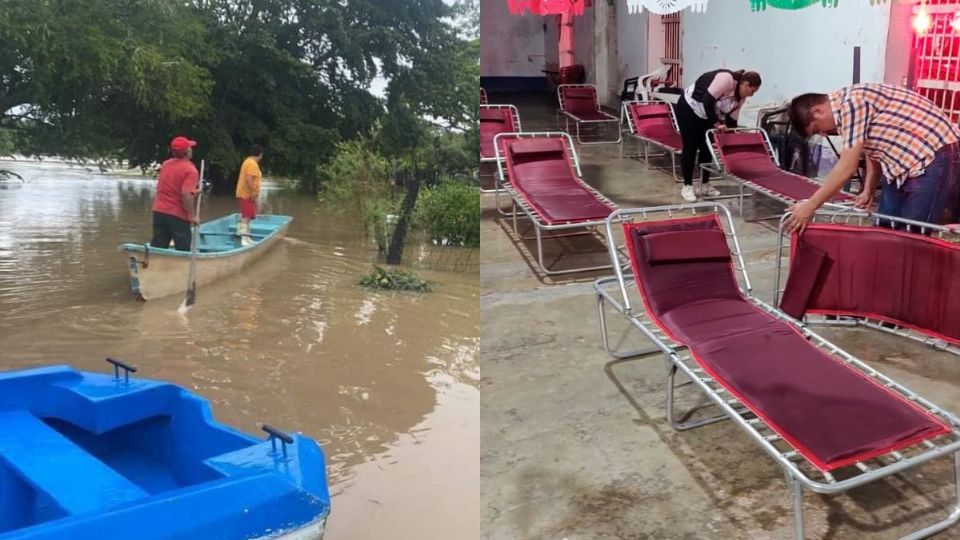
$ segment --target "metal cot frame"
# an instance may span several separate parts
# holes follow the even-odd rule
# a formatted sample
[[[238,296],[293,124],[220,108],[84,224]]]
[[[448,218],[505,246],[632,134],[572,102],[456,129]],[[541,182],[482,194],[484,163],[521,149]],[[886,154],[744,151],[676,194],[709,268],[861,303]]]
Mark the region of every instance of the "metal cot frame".
[[[522,132],[522,128],[518,110],[516,106],[509,104],[481,104],[479,109],[509,109],[514,123],[515,132]],[[486,163],[493,163],[497,161],[498,157],[496,153],[491,157],[486,157],[480,156],[480,160],[481,164]],[[497,192],[497,188],[491,189],[485,189],[481,187],[479,192],[486,194]],[[496,177],[496,173],[488,176]],[[489,175],[481,175],[485,177]]]
[[[562,115],[564,120],[563,129],[567,134],[571,133],[569,127],[571,119],[575,122],[575,136],[578,143],[582,145],[613,144],[619,144],[622,140],[622,134],[620,126],[620,119],[609,114],[602,110],[599,104],[597,89],[595,85],[591,84],[562,84],[557,87],[558,102],[560,107],[557,113],[557,124],[560,125],[560,116]],[[589,88],[593,90],[594,104],[596,111],[603,115],[606,119],[596,120],[583,120],[567,111],[563,90],[566,88]],[[617,140],[609,140],[584,141],[581,136],[580,124],[587,124],[595,125],[599,124],[612,123],[617,122]]]
[[[713,162],[710,171],[718,173],[721,177],[734,179],[739,185],[739,194],[734,196],[726,196],[721,198],[738,198],[738,211],[741,218],[743,218],[743,209],[745,196],[745,189],[749,189],[756,193],[764,195],[786,205],[792,205],[798,201],[780,193],[733,174],[728,171],[724,163],[715,137],[716,129],[709,129],[706,134],[707,142]],[[779,168],[780,162],[773,150],[768,134],[762,128],[733,128],[725,131],[734,132],[742,132],[746,133],[757,132],[762,135],[766,152],[774,164]],[[852,203],[828,203],[824,203],[824,208],[835,209],[852,208]],[[778,215],[765,218],[757,218],[754,220],[776,218],[782,217]],[[787,171],[783,171],[788,174],[794,174]]]
[[[682,151],[682,149],[675,149],[668,147],[657,141],[649,138],[638,135],[632,117],[629,113],[629,106],[632,104],[637,105],[658,104],[662,104],[667,106],[671,120],[675,130],[679,133],[679,129],[674,112],[672,104],[657,100],[636,100],[624,102],[621,106],[621,124],[625,121],[628,128],[628,135],[640,141],[643,148],[643,160],[650,166],[649,157],[658,157],[669,154],[671,158],[671,173],[674,179],[680,181],[677,172],[677,157]],[[664,150],[664,152],[659,154],[649,154],[648,144],[652,144]],[[621,135],[620,148],[620,158],[624,158],[623,148],[625,140]],[[625,157],[638,157],[640,156],[627,156]]]
[[[480,86],[480,92],[479,103],[482,107],[482,105],[487,105],[488,103],[488,97],[486,92],[484,88]]]
[[[672,428],[682,431],[730,419],[782,468],[793,500],[795,538],[804,539],[804,529],[802,500],[804,489],[821,494],[838,494],[907,470],[938,458],[953,454],[957,501],[946,518],[910,533],[905,539],[924,538],[949,528],[960,520],[960,419],[882,374],[772,306],[754,297],[729,209],[718,203],[702,202],[682,205],[618,210],[606,219],[606,234],[612,238],[614,224],[642,220],[717,214],[722,217],[741,291],[750,302],[778,319],[795,327],[813,346],[839,358],[842,362],[941,419],[953,428],[950,433],[840,469],[844,474],[839,478],[830,472],[820,471],[748,409],[745,404],[732,395],[698,364],[686,346],[671,339],[651,320],[644,309],[634,310],[628,295],[628,283],[635,279],[633,275],[625,274],[614,264],[615,275],[594,281],[603,347],[615,358],[626,358],[658,351],[664,355],[668,368],[667,393],[667,418]],[[723,412],[715,416],[679,423],[673,410],[675,388],[690,383],[675,384],[677,372],[682,373]],[[623,352],[611,349],[607,330],[605,307],[609,303],[655,345],[655,349]]]
[[[960,231],[952,228],[901,218],[872,213],[826,212],[817,212],[811,223],[826,223],[870,227],[893,228],[900,224],[907,231],[931,236],[951,243],[960,244]],[[916,341],[933,348],[960,356],[960,346],[909,328],[898,326],[878,319],[850,315],[834,316],[815,314],[808,314],[802,319],[805,323],[813,325],[854,327],[863,326]],[[784,232],[784,221],[789,214],[785,214],[780,223],[773,299],[774,305],[778,305],[785,286],[784,274],[789,272],[789,243],[784,240],[790,235]]]
[[[536,239],[537,249],[536,260],[542,272],[548,275],[555,275],[600,270],[610,268],[610,264],[574,268],[556,271],[548,268],[543,259],[543,239],[585,235],[595,236],[600,241],[608,240],[595,230],[604,224],[604,220],[577,221],[555,224],[547,224],[532,206],[528,204],[520,192],[512,186],[505,163],[505,158],[501,155],[502,147],[501,139],[542,138],[553,138],[562,137],[566,144],[576,176],[576,181],[600,200],[616,209],[616,204],[582,180],[582,174],[578,157],[570,135],[562,132],[529,132],[527,133],[502,133],[495,136],[494,143],[497,153],[496,206],[501,215],[512,218],[514,233],[523,240]],[[532,238],[521,235],[518,228],[518,217],[526,217],[534,226],[535,234]],[[501,192],[508,194],[512,202],[511,212],[503,212],[500,199]],[[626,265],[626,258],[613,259]],[[618,254],[621,250],[613,245],[612,250]],[[575,231],[586,227],[587,231]],[[615,265],[622,264],[615,261]]]

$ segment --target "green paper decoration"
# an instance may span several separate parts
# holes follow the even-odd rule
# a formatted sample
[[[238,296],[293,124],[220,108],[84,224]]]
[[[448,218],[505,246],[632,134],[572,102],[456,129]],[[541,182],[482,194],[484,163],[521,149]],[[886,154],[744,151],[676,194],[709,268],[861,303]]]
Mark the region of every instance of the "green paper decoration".
[[[837,7],[839,0],[751,0],[751,11],[760,11],[765,10],[769,6],[777,9],[790,10],[796,10],[806,8],[818,3],[825,7]],[[875,0],[871,0],[872,5]]]
[[[839,0],[750,0],[752,11],[761,11],[765,10],[769,7],[785,10],[797,10],[809,7],[818,3],[823,7],[837,8]],[[888,0],[869,0],[871,6],[887,4]]]

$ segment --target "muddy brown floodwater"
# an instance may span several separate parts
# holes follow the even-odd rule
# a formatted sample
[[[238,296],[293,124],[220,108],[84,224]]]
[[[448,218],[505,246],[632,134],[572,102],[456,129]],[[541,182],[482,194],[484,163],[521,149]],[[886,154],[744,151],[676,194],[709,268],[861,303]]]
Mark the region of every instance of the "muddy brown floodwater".
[[[178,314],[180,296],[140,303],[129,292],[127,272],[117,248],[123,241],[147,241],[154,181],[150,178],[112,174],[59,163],[2,161],[0,167],[20,172],[25,181],[0,181],[0,370],[63,362],[85,370],[106,371],[108,354],[138,365],[140,376],[174,381],[210,399],[217,419],[253,434],[262,421],[316,438],[325,449],[333,503],[327,539],[446,539],[479,537],[479,374],[475,358],[479,347],[479,285],[475,251],[409,246],[405,256],[428,264],[417,271],[435,285],[435,292],[423,295],[369,292],[355,286],[358,276],[369,268],[377,251],[348,218],[331,214],[309,197],[266,188],[261,211],[294,216],[287,239],[244,273],[199,290],[197,304],[184,316]],[[232,197],[213,197],[201,212],[207,219],[236,211]],[[436,271],[437,266],[466,266],[468,271]]]

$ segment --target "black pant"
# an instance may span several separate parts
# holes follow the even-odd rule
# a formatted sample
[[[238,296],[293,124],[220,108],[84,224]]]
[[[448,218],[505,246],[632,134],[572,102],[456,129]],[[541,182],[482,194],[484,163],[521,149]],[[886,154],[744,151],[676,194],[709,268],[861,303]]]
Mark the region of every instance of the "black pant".
[[[681,96],[675,108],[675,112],[682,142],[681,163],[681,169],[684,185],[692,185],[694,169],[696,165],[712,161],[706,139],[706,132],[713,127],[708,121],[697,116],[686,101],[685,96]],[[708,183],[710,177],[709,172],[701,170],[702,183]]]
[[[150,243],[151,247],[158,248],[169,248],[171,239],[174,241],[176,250],[185,251],[190,251],[192,238],[190,222],[168,214],[157,212],[153,212],[153,235]]]

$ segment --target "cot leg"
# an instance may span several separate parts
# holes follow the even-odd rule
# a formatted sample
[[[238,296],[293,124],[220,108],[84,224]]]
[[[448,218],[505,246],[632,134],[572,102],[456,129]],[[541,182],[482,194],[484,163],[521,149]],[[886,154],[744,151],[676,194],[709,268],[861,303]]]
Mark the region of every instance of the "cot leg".
[[[674,180],[678,182],[681,181],[677,174],[676,158],[676,154],[674,152],[670,152],[671,158],[671,172]]]
[[[723,421],[729,418],[726,414],[722,414],[705,418],[683,422],[679,422],[675,419],[674,406],[674,398],[675,388],[679,386],[675,382],[675,378],[678,368],[668,358],[669,368],[669,372],[667,388],[667,420],[674,429],[678,431],[683,431]]]
[[[653,346],[646,348],[622,352],[612,350],[609,343],[609,336],[606,322],[605,307],[605,299],[603,295],[599,293],[597,294],[598,304],[598,312],[602,344],[606,352],[616,359],[620,360],[647,355],[661,350],[657,347]]]
[[[543,260],[543,255],[542,236],[540,228],[535,222],[534,227],[536,235],[537,249],[537,259],[540,266],[546,273],[547,270]]]
[[[802,486],[798,480],[785,471],[786,480],[792,495],[794,510],[794,531],[796,540],[804,540],[804,529],[803,506],[803,498]]]
[[[641,142],[643,147],[643,156],[645,165],[648,169],[650,166],[649,159],[649,155],[648,144],[645,140]]]
[[[515,234],[519,235],[518,228],[517,205],[515,200],[512,200],[512,211],[511,209],[513,220],[513,226]]]
[[[744,184],[740,183],[739,190],[739,212],[741,219],[743,219],[744,213]]]
[[[956,524],[960,519],[960,452],[954,452],[954,477],[956,493],[956,500],[953,508],[951,512],[945,519],[905,536],[901,540],[917,540],[928,537],[945,530]]]

